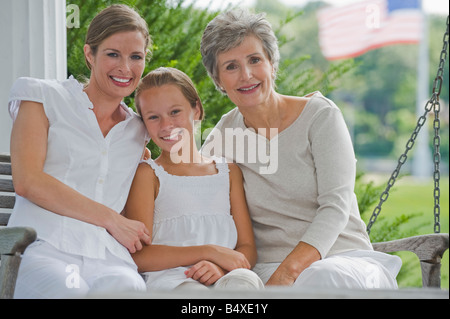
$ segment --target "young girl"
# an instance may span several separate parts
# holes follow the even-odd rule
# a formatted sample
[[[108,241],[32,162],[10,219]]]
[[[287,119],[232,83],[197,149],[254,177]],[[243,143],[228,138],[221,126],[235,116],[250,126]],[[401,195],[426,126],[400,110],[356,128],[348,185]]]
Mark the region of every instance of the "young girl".
[[[152,243],[133,255],[139,270],[145,276],[148,289],[172,289],[190,286],[202,288],[215,284],[215,287],[264,287],[258,276],[250,270],[256,262],[256,251],[252,228],[245,199],[240,169],[235,164],[228,164],[218,159],[205,158],[198,151],[193,137],[194,121],[203,119],[203,108],[197,92],[192,82],[186,74],[174,68],[160,68],[151,72],[141,80],[136,93],[136,106],[152,139],[161,150],[161,154],[155,161],[149,160],[141,163],[137,170],[125,209],[125,213],[128,218],[143,222],[151,232]]]

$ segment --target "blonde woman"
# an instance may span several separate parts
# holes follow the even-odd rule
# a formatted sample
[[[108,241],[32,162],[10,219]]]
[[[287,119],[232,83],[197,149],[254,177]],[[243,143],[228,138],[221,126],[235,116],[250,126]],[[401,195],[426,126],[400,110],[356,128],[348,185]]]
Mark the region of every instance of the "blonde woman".
[[[123,5],[114,5],[103,10],[92,20],[87,35],[84,50],[86,61],[91,73],[89,81],[85,86],[72,77],[62,82],[29,78],[18,78],[11,91],[8,109],[14,121],[11,139],[11,152],[13,179],[17,195],[16,204],[8,226],[30,226],[37,230],[38,238],[25,252],[19,271],[15,293],[15,298],[79,298],[91,293],[113,293],[123,291],[145,291],[145,283],[139,275],[130,254],[142,248],[143,243],[150,243],[149,233],[143,223],[127,219],[120,214],[125,204],[133,176],[149,138],[139,117],[123,103],[122,99],[134,91],[144,71],[147,48],[151,41],[145,21],[132,9]]]

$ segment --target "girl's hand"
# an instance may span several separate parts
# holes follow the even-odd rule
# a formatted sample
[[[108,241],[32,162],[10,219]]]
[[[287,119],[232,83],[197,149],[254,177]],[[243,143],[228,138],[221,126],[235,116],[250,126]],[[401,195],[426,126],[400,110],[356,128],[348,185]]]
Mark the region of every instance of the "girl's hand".
[[[213,263],[209,261],[201,261],[185,271],[186,278],[191,278],[205,285],[205,286],[209,286],[213,284],[225,274],[225,271],[220,267]]]
[[[208,245],[211,251],[209,260],[227,271],[231,271],[238,268],[244,268],[249,269],[252,267],[244,254],[235,250],[224,247],[213,245]]]

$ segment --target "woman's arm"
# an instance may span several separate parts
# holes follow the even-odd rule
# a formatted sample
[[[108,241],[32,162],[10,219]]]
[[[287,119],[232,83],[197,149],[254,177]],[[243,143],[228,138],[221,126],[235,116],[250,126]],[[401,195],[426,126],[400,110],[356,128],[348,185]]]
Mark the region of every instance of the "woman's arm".
[[[355,199],[354,189],[356,173],[356,160],[350,135],[341,112],[337,107],[322,110],[311,124],[309,132],[312,157],[314,161],[314,168],[316,176],[316,184],[318,196],[314,199],[318,205],[315,216],[301,240],[315,247],[324,258],[335,243],[337,239],[348,224]]]
[[[142,247],[141,240],[145,242],[150,239],[144,225],[135,221],[128,220],[116,212],[84,196],[58,180],[47,174],[43,170],[47,149],[47,143],[49,123],[41,103],[23,101],[13,126],[11,137],[11,155],[13,182],[17,194],[44,208],[57,214],[73,218],[105,228],[105,229],[132,253]],[[97,213],[88,213],[93,211]]]
[[[318,260],[325,256],[347,224],[349,218],[354,191],[355,169],[355,158],[350,137],[342,115],[336,107],[321,112],[311,124],[310,132],[311,150],[315,166],[318,194],[317,200],[318,208],[315,217],[298,244],[280,265],[269,280],[266,285],[292,285],[302,271]]]

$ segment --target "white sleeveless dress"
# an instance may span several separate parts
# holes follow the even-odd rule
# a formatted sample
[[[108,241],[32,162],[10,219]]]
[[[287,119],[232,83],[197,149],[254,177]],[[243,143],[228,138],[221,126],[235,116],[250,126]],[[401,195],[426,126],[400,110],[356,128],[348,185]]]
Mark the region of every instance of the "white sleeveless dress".
[[[160,184],[158,195],[155,202],[152,243],[156,245],[181,246],[191,246],[212,244],[234,249],[237,242],[237,230],[230,209],[230,189],[228,164],[223,160],[214,158],[218,173],[213,175],[199,176],[177,176],[167,173],[162,166],[157,165],[153,160],[143,161],[153,168]],[[170,269],[143,273],[148,289],[157,290],[170,290],[187,281],[196,281],[185,276],[184,271],[190,267],[177,267]]]

